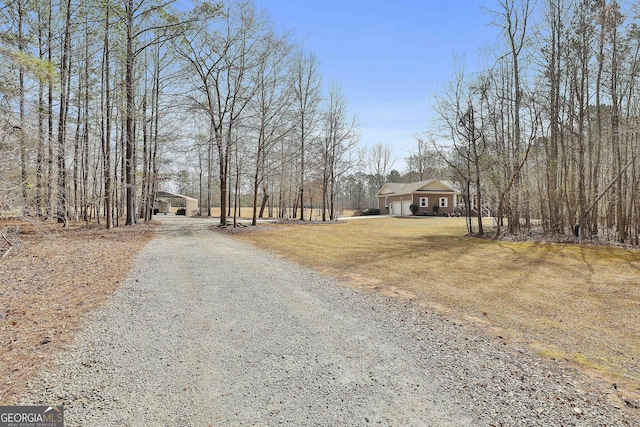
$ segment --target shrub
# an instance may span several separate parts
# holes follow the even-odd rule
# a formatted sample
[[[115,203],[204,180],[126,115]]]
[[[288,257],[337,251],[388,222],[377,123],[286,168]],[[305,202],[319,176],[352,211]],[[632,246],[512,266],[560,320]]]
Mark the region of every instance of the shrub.
[[[416,204],[411,204],[409,207],[413,215],[416,215],[419,210],[419,206]]]
[[[433,207],[433,211],[434,215],[437,215],[438,214],[439,208],[440,206],[438,205],[434,205]]]
[[[380,209],[374,208],[367,208],[362,211],[362,215],[366,216],[367,215],[380,215],[381,213]]]

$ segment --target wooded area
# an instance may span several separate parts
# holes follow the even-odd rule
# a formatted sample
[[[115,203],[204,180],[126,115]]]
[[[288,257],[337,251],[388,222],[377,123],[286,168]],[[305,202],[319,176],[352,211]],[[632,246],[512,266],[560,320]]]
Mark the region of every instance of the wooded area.
[[[539,2],[500,0],[493,10],[488,10],[503,37],[493,51],[483,54],[480,61],[491,66],[471,75],[460,66],[446,91],[435,99],[440,131],[426,135],[424,139],[432,142],[456,173],[457,179],[478,204],[489,209],[497,219],[497,235],[504,226],[509,233],[528,233],[538,231],[550,235],[573,233],[581,239],[601,238],[638,245],[640,233],[640,164],[638,164],[640,101],[638,81],[640,67],[640,35],[637,24],[638,6],[622,6],[615,1],[593,0],[589,1],[547,0]],[[482,221],[479,217],[479,229],[471,230],[482,235]]]
[[[394,170],[390,141],[360,149],[358,123],[338,82],[323,82],[317,58],[249,1],[193,2],[162,2],[154,0],[86,0],[53,2],[13,0],[0,7],[0,210],[4,213],[61,221],[100,221],[108,227],[150,220],[156,191],[166,189],[200,199],[200,216],[210,216],[209,206],[221,206],[221,224],[240,215],[240,206],[252,206],[253,223],[262,215],[311,219],[314,209],[322,209],[322,219],[336,219],[342,208],[361,209],[374,206],[376,193],[385,182],[451,179],[460,185],[468,212],[479,218],[468,226],[473,234],[484,234],[483,215],[493,215],[496,234],[575,234],[581,239],[602,238],[636,245],[640,244],[640,167],[638,163],[640,40],[635,7],[604,0],[542,0],[497,0],[486,10],[503,37],[480,55],[481,73],[453,69],[450,84],[432,99],[436,116],[432,129],[419,136],[403,171]]]
[[[170,182],[181,192],[199,198],[202,216],[211,215],[208,206],[222,206],[222,224],[242,206],[241,195],[252,194],[254,222],[267,206],[279,208],[277,212],[303,218],[305,207],[321,207],[329,219],[337,216],[336,186],[356,156],[355,148],[359,138],[356,118],[347,112],[348,103],[337,82],[323,86],[316,56],[307,52],[286,33],[277,31],[267,15],[248,1],[194,2],[187,11],[183,2],[92,0],[53,2],[15,0],[0,7],[0,210],[10,214],[66,221],[104,221],[107,227],[150,220],[156,191]]]

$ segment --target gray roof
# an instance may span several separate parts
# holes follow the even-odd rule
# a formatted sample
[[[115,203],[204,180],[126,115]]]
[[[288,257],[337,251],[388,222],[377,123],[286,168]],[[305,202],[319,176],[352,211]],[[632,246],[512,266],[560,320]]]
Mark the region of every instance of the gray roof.
[[[178,194],[168,192],[164,191],[157,191],[156,194],[156,198],[182,198],[188,200],[196,200],[197,202],[197,199],[190,197]]]
[[[419,189],[430,184],[434,182],[438,182],[450,188],[450,192],[459,193],[455,186],[452,182],[434,179],[429,179],[429,180],[407,183],[387,183],[382,187],[378,193],[378,195],[406,195],[415,193],[420,191]],[[383,194],[382,190],[386,188],[391,191],[385,191]]]

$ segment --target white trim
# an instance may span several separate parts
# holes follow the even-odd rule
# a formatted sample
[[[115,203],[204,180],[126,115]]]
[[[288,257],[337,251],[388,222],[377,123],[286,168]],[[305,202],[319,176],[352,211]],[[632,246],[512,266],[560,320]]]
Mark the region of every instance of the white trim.
[[[420,197],[420,207],[424,207],[428,208],[428,197]]]
[[[448,197],[440,197],[439,202],[439,207],[444,208],[448,207]]]

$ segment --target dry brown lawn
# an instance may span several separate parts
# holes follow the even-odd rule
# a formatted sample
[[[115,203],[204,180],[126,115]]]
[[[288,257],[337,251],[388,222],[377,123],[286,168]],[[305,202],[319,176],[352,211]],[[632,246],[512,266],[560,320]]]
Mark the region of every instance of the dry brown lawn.
[[[28,389],[30,380],[51,363],[57,353],[67,348],[87,313],[99,306],[114,292],[132,265],[133,256],[152,236],[151,226],[143,225],[106,230],[97,226],[64,230],[54,225],[37,225],[4,221],[0,222],[0,229],[8,239],[0,238],[0,379],[0,405],[15,404],[18,395]]]
[[[238,216],[244,219],[251,219],[253,212],[253,207],[249,206],[244,206],[240,208]],[[321,210],[314,208],[312,212],[307,208],[305,208],[305,218],[307,221],[311,217],[312,220],[321,219]],[[212,207],[210,210],[211,216],[218,217],[220,216],[220,207]],[[342,217],[348,216],[352,216],[355,210],[343,210],[341,214]],[[273,208],[273,214],[276,218],[278,214],[278,208]],[[266,219],[269,211],[265,208],[264,215]],[[233,216],[233,208],[231,213]],[[259,214],[259,207],[258,212]]]
[[[520,345],[529,344],[545,357],[574,362],[598,376],[618,383],[636,394],[640,389],[640,251],[619,248],[530,242],[509,242],[463,237],[466,231],[463,218],[410,218],[360,219],[325,225],[272,225],[259,232],[240,234],[241,238],[274,251],[290,259],[360,286],[409,298],[447,310],[457,316],[488,328],[497,328]]]

